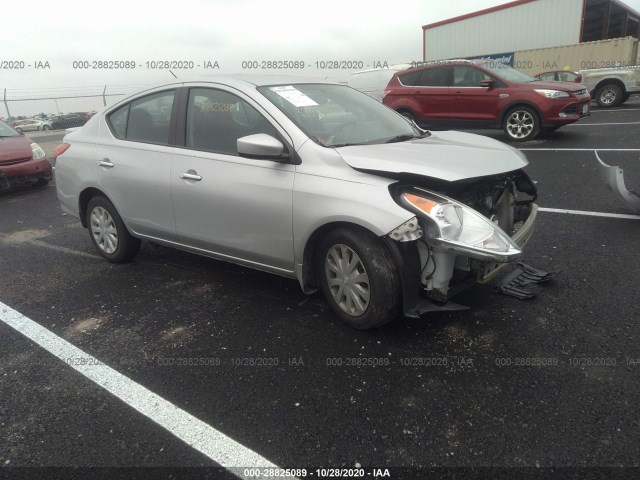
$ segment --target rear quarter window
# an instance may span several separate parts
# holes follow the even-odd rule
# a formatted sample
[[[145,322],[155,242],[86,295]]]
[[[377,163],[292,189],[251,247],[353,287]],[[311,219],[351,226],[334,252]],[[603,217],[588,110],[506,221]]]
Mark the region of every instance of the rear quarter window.
[[[118,138],[135,141],[158,144],[169,144],[170,120],[174,102],[175,90],[151,94],[137,99],[121,107],[108,115],[107,120],[112,131]]]
[[[398,75],[398,77],[401,83],[406,86],[411,86],[415,85],[418,78],[421,72],[419,71],[413,71],[415,72],[405,73],[407,74]]]
[[[114,132],[118,137],[123,138],[125,137],[129,108],[129,104],[124,106],[113,112],[109,115],[108,120]]]

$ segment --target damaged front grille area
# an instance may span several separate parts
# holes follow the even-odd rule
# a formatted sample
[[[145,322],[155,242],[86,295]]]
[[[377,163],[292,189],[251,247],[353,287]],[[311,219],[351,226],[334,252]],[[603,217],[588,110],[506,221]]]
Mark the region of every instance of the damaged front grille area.
[[[491,220],[510,236],[516,233],[530,215],[531,211],[531,206],[537,198],[537,186],[523,170],[502,175],[476,179],[473,183],[459,182],[464,183],[448,190],[445,194],[471,207]]]
[[[484,283],[492,279],[510,263],[520,257],[519,253],[532,234],[537,212],[535,201],[537,197],[536,185],[523,169],[496,175],[450,182],[424,178],[411,178],[411,183],[397,183],[391,193],[397,198],[413,194],[414,199],[423,195],[428,199],[425,207],[430,213],[426,218],[418,212],[417,217],[425,234],[412,243],[418,251],[420,264],[419,279],[421,295],[436,305],[444,306],[454,296],[476,283]],[[475,236],[478,231],[471,225],[469,231],[463,234],[461,227],[468,221],[474,224],[472,216],[461,218],[468,213],[459,212],[460,218],[444,207],[435,215],[428,205],[446,202],[446,197],[472,210],[495,226],[508,237],[516,249],[507,255],[498,252],[495,235],[471,241],[467,235]],[[434,221],[438,223],[441,230],[437,235],[429,231]],[[443,232],[459,231],[461,237]]]

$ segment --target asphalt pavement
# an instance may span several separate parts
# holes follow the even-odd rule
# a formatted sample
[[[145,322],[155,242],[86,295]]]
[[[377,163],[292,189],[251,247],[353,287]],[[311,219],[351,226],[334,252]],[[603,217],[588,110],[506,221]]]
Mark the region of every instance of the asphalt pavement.
[[[517,147],[531,160],[527,170],[538,183],[542,212],[523,261],[554,272],[553,281],[540,287],[536,299],[523,301],[497,294],[494,285],[479,286],[455,298],[471,310],[424,315],[420,320],[399,318],[380,329],[360,332],[338,323],[320,295],[305,296],[295,281],[143,242],[141,253],[131,264],[111,265],[99,257],[79,221],[61,212],[53,185],[0,193],[0,302],[32,320],[57,337],[111,368],[132,385],[138,385],[282,469],[308,469],[304,478],[343,477],[382,477],[386,468],[391,478],[638,478],[640,474],[640,339],[638,282],[640,218],[600,183],[594,149],[605,162],[623,167],[629,184],[640,185],[640,98],[614,110],[594,110],[590,118]],[[0,462],[3,473],[46,472],[53,467],[79,467],[77,471],[63,471],[68,479],[75,474],[113,474],[113,470],[82,470],[97,467],[145,467],[157,474],[173,469],[177,479],[195,473],[222,479],[227,470],[214,470],[220,463],[169,428],[158,423],[157,415],[119,397],[78,371],[73,361],[63,361],[0,320]],[[488,135],[505,140],[499,131],[481,131]],[[0,319],[10,315],[0,304]],[[50,134],[40,141],[55,143]]]

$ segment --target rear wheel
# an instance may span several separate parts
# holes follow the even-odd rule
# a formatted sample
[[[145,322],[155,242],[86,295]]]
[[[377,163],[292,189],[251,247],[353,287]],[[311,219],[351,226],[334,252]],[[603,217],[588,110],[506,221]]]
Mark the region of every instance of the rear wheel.
[[[599,106],[606,108],[610,107],[614,107],[622,103],[624,94],[619,86],[615,84],[607,84],[597,88],[595,94],[595,98]]]
[[[521,142],[530,140],[536,137],[540,130],[538,115],[532,108],[524,106],[514,108],[507,113],[504,121],[503,130],[510,140]]]
[[[390,252],[378,238],[367,232],[359,229],[341,228],[330,232],[322,239],[317,258],[319,274],[323,292],[334,313],[345,323],[357,329],[367,329],[383,325],[399,314],[399,309],[401,293],[398,269]]]
[[[95,196],[89,202],[87,209],[87,224],[92,242],[100,254],[111,263],[122,263],[130,260],[138,253],[140,246],[140,240],[134,237],[129,233],[116,209],[110,201],[104,197],[100,196]]]

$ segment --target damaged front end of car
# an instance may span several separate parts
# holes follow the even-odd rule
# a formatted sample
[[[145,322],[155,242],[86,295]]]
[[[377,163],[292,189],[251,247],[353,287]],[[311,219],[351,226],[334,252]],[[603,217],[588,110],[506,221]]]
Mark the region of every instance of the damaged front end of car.
[[[400,206],[414,213],[415,217],[390,232],[385,238],[400,268],[403,292],[403,311],[406,316],[415,317],[429,311],[466,309],[449,300],[471,285],[490,281],[509,264],[520,259],[522,250],[532,235],[537,215],[537,187],[522,169],[510,172],[449,182],[415,175],[398,176],[396,183],[390,186],[390,194]]]

